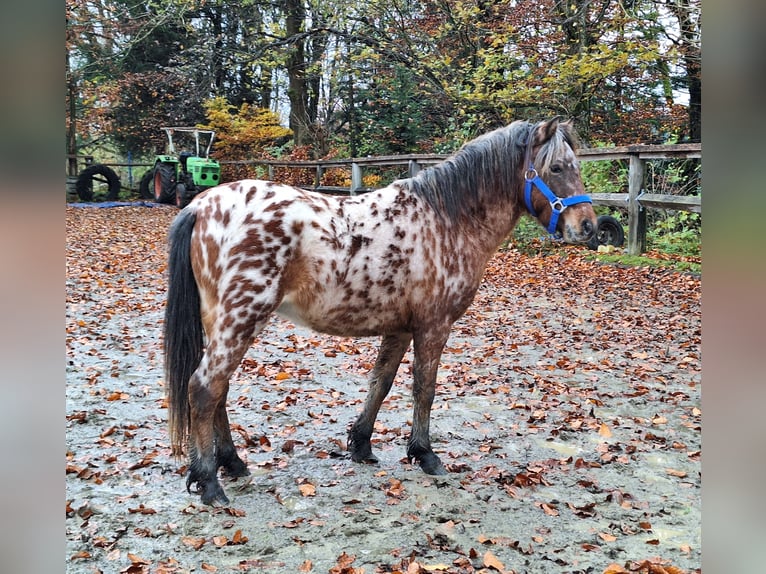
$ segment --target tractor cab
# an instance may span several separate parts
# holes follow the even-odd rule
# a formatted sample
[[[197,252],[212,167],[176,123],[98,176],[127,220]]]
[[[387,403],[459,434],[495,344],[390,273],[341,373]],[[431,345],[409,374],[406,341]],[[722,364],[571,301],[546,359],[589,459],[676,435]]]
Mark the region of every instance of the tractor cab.
[[[215,131],[186,127],[163,127],[168,142],[165,154],[156,156],[151,182],[153,181],[153,198],[160,203],[174,203],[180,208],[184,207],[202,190],[220,184],[220,163],[208,156],[215,137]],[[177,154],[175,145],[182,137],[185,144],[193,145],[193,152],[185,150]]]

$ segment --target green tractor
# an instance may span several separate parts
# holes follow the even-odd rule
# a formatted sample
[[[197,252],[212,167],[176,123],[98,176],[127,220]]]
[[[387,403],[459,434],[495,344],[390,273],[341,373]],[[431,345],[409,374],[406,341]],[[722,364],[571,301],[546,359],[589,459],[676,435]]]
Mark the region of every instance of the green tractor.
[[[220,163],[208,157],[215,135],[215,131],[186,127],[163,127],[168,139],[167,154],[156,156],[154,167],[145,174],[141,182],[141,196],[159,203],[174,204],[181,208],[185,207],[196,195],[205,189],[220,184]],[[195,153],[184,151],[176,154],[173,136],[178,134],[185,134],[187,138],[193,136]],[[201,138],[207,140],[207,145],[202,149]]]

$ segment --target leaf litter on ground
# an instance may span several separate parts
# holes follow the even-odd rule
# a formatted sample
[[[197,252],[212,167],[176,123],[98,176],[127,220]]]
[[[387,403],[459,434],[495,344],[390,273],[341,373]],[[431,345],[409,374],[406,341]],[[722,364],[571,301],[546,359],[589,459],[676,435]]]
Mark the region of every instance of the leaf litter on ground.
[[[377,340],[326,337],[275,319],[254,344],[232,380],[228,406],[236,443],[254,475],[247,480],[224,481],[233,506],[223,509],[205,507],[184,488],[185,461],[170,456],[161,354],[161,329],[164,304],[167,229],[177,210],[166,208],[67,209],[66,314],[67,393],[66,514],[68,572],[186,572],[203,566],[204,571],[425,572],[695,572],[700,570],[701,347],[699,278],[661,268],[627,268],[589,262],[583,249],[572,248],[552,254],[530,255],[509,249],[494,256],[472,307],[455,325],[442,358],[432,424],[434,446],[452,473],[442,480],[427,476],[403,458],[411,419],[411,352],[406,356],[376,424],[373,445],[381,461],[377,466],[355,465],[345,457],[345,432],[365,401],[365,377],[374,362]]]

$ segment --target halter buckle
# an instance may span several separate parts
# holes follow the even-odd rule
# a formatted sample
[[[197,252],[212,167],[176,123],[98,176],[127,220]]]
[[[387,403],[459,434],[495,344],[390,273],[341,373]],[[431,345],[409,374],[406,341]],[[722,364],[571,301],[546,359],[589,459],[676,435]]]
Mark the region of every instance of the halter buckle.
[[[562,199],[557,197],[555,201],[550,201],[551,208],[555,211],[559,212],[559,213],[563,212],[566,208],[568,206],[563,203]]]
[[[538,173],[534,167],[530,166],[525,172],[524,176],[526,181],[531,181],[538,177]]]

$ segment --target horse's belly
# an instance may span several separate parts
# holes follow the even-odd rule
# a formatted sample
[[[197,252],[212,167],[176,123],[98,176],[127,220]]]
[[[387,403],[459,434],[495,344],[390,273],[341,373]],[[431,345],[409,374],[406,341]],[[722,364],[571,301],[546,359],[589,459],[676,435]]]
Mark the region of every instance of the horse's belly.
[[[406,320],[402,312],[389,306],[387,309],[374,306],[355,305],[353,301],[334,302],[330,301],[315,301],[309,306],[299,306],[288,294],[277,309],[279,315],[299,325],[311,328],[316,331],[332,335],[361,337],[366,336],[374,336],[406,330]]]

